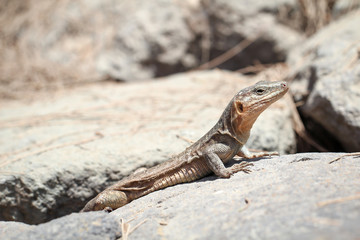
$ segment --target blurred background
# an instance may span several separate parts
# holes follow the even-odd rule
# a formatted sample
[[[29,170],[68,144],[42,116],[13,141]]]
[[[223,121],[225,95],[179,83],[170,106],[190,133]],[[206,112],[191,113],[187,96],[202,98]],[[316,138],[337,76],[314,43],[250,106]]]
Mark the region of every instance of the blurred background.
[[[195,69],[218,68],[241,72],[247,74],[254,74],[272,64],[286,61],[290,49],[297,45],[329,23],[359,7],[359,0],[326,0],[312,1],[308,0],[242,1],[200,0],[148,1],[136,0],[132,1],[96,0],[79,1],[59,0],[55,1],[37,0],[1,0],[0,5],[0,98],[22,98],[36,94],[40,91],[46,91],[95,81],[114,80],[126,82],[151,79],[162,76]],[[210,62],[225,53],[228,54],[215,62]]]

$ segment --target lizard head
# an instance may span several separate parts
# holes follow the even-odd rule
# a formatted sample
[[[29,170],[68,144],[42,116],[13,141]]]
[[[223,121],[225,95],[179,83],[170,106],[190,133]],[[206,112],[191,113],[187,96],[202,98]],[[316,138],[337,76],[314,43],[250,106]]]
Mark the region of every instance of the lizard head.
[[[287,83],[283,81],[275,82],[261,81],[252,86],[246,88],[240,91],[234,96],[231,108],[231,123],[233,130],[239,137],[244,138],[245,143],[250,133],[250,130],[253,124],[260,114],[268,107],[273,103],[279,99],[287,92],[289,88]]]

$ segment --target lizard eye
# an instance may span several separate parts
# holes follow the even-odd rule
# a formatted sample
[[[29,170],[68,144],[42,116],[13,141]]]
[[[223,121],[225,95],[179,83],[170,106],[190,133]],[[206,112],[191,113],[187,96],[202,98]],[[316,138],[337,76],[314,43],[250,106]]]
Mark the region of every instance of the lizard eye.
[[[261,88],[257,89],[256,89],[255,93],[256,91],[256,94],[261,95],[263,94],[265,90]]]

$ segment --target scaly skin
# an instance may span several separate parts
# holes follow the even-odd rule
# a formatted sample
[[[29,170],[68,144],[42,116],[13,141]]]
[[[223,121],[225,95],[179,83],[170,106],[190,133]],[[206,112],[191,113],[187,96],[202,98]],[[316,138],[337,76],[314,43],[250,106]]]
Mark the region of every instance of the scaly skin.
[[[111,186],[100,193],[96,197],[89,201],[81,211],[84,212],[88,211],[109,210],[118,208],[138,198],[154,191],[181,183],[191,182],[213,173],[222,178],[228,178],[233,174],[240,171],[249,172],[248,166],[252,165],[251,163],[243,162],[227,168],[224,165],[236,155],[246,158],[253,158],[274,155],[278,153],[265,153],[261,152],[253,153],[249,152],[245,145],[250,135],[250,130],[257,118],[266,108],[279,99],[289,90],[286,82],[265,82],[263,81],[242,90],[236,94],[225,109],[219,120],[211,130],[196,142],[182,152],[168,161],[148,169],[135,173]]]

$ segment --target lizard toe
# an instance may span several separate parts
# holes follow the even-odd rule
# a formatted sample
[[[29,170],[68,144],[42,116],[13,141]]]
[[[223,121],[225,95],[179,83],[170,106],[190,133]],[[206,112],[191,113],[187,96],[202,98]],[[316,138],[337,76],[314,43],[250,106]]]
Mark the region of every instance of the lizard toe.
[[[242,162],[238,164],[234,164],[231,168],[233,174],[234,173],[242,171],[246,173],[250,173],[252,171],[247,167],[253,166],[253,163],[246,162]]]

